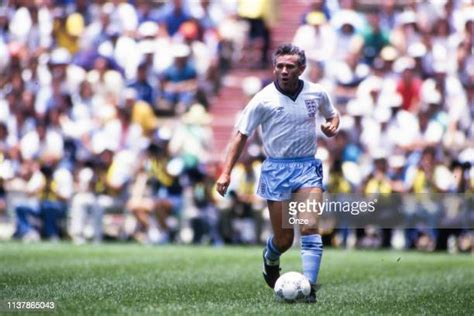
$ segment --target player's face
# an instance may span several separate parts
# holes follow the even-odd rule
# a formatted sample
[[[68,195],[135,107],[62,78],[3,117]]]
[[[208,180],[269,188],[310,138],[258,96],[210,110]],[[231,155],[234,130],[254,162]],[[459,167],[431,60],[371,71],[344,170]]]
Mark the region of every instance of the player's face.
[[[274,73],[278,82],[280,87],[285,91],[292,92],[297,88],[299,76],[301,75],[305,68],[304,66],[299,64],[298,59],[298,55],[283,55],[277,57],[274,67]]]

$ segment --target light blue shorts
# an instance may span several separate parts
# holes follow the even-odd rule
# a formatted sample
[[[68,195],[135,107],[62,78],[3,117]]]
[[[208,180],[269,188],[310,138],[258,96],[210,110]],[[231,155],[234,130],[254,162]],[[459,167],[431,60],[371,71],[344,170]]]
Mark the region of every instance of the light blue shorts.
[[[260,196],[265,199],[275,201],[282,201],[291,199],[291,194],[302,188],[324,188],[322,183],[323,177],[322,164],[320,160],[310,156],[311,157],[289,158],[267,158],[263,163],[257,193]]]

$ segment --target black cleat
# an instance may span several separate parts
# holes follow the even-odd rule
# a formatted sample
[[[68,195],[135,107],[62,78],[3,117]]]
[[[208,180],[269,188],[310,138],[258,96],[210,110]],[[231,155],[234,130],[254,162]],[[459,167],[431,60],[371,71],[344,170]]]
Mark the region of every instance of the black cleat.
[[[305,303],[309,303],[309,304],[318,302],[317,301],[316,294],[316,289],[314,285],[311,285],[311,289],[310,293],[305,299]]]
[[[273,289],[277,280],[280,276],[280,269],[279,265],[267,265],[265,255],[265,250],[264,248],[263,255],[263,276],[268,286]]]

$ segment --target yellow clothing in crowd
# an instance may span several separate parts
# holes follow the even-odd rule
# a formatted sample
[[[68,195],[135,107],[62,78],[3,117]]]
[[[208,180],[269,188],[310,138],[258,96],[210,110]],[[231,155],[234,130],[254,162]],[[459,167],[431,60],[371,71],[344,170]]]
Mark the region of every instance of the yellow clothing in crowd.
[[[240,0],[238,7],[238,13],[240,17],[252,19],[258,19],[262,18],[266,23],[267,26],[271,26],[276,22],[277,16],[276,4],[274,0]]]

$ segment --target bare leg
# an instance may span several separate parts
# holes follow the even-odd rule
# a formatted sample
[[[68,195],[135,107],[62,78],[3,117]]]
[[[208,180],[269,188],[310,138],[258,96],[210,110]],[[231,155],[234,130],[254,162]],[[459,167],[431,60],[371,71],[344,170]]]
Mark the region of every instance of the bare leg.
[[[319,232],[318,225],[319,221],[319,217],[318,213],[302,212],[297,214],[299,219],[304,219],[307,224],[300,224],[299,228],[302,236],[318,234]],[[310,198],[318,202],[322,202],[322,194],[323,192],[321,188],[303,188],[296,192],[298,200],[302,201]]]
[[[283,216],[287,217],[289,214],[283,214],[283,202],[277,201],[271,201],[269,200],[267,201],[270,214],[270,218],[274,235],[273,238],[273,243],[281,254],[286,251],[292,246],[294,237],[294,232],[293,228],[283,228]]]

